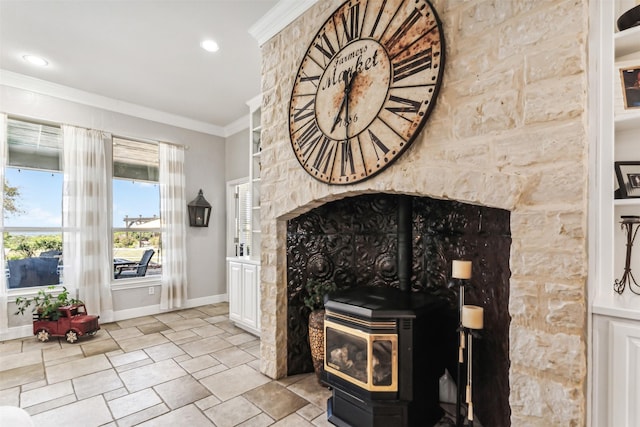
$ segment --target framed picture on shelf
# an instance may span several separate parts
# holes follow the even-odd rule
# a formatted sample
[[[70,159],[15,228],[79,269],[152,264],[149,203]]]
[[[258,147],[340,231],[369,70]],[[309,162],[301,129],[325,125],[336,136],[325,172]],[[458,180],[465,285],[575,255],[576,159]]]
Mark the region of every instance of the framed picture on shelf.
[[[615,170],[618,183],[620,190],[620,196],[623,198],[640,198],[640,161],[621,161],[619,162],[615,162]]]
[[[623,105],[625,109],[631,109],[640,108],[640,65],[620,67],[620,76],[622,87]]]

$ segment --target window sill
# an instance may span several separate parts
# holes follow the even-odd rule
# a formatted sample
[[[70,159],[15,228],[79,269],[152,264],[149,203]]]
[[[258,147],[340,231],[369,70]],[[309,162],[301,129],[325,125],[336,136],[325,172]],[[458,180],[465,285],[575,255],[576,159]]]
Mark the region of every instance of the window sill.
[[[152,276],[150,277],[146,277],[123,279],[118,279],[111,282],[111,291],[118,291],[132,289],[143,288],[151,286],[161,286],[161,276]]]

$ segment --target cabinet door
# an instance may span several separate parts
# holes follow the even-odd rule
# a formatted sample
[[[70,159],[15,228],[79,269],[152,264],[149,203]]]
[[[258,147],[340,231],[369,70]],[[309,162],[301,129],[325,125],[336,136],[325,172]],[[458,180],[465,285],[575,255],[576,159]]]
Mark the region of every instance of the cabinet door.
[[[229,318],[234,321],[242,321],[242,274],[243,276],[242,268],[242,264],[235,262],[228,262],[228,294],[229,302]]]
[[[257,290],[257,265],[242,265],[243,287],[242,297],[243,301],[243,323],[257,330],[258,324]]]
[[[610,387],[612,400],[611,401],[610,415],[612,420],[611,426],[630,427],[640,425],[640,325],[617,322],[611,322],[610,330],[611,354],[611,370]]]

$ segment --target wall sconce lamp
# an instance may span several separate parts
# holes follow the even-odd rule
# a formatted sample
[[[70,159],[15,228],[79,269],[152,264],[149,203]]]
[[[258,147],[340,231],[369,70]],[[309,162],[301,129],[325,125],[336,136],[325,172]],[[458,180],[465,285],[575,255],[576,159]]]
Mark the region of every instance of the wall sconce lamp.
[[[212,207],[210,203],[204,198],[202,190],[200,189],[197,197],[186,206],[188,206],[189,222],[190,226],[195,227],[208,227]]]

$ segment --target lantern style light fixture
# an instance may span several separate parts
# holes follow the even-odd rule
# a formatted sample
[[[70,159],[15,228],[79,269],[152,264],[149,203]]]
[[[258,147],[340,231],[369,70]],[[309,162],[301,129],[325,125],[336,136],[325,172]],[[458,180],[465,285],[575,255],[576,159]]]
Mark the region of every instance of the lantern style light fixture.
[[[197,198],[192,201],[188,204],[189,223],[191,227],[208,227],[210,217],[212,208],[211,204],[203,197],[203,192],[200,188]]]

